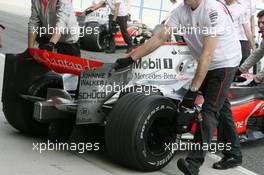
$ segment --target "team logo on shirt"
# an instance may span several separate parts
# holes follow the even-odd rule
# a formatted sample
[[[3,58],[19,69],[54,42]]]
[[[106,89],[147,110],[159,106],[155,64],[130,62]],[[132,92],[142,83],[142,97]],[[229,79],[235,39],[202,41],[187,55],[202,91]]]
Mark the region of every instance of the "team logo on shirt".
[[[215,27],[217,25],[218,13],[216,10],[212,10],[209,12],[209,16],[212,27]]]

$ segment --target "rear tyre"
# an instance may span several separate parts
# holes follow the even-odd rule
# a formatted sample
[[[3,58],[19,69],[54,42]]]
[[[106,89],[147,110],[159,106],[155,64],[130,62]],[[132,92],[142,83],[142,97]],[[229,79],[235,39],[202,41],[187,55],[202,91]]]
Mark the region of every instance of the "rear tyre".
[[[159,170],[168,164],[173,157],[175,153],[166,147],[167,144],[175,143],[176,135],[173,131],[173,119],[176,107],[172,101],[164,97],[156,95],[151,95],[147,96],[143,94],[135,93],[129,93],[121,98],[114,107],[109,116],[106,126],[105,133],[106,147],[111,157],[118,162],[131,168],[147,172]]]
[[[82,37],[81,42],[81,48],[90,51],[103,51],[107,46],[107,30],[105,25],[100,24],[97,22],[90,22],[85,24],[85,29],[92,29],[92,32],[90,33],[84,32],[84,37]]]
[[[18,93],[15,98],[11,101],[12,100],[3,101],[3,111],[8,122],[15,128],[24,133],[28,135],[41,136],[47,136],[49,124],[45,123],[40,123],[34,120],[33,117],[33,111],[34,103],[21,98]],[[51,74],[49,73],[44,76],[38,79],[31,85],[27,88],[28,94],[29,95],[45,98],[47,94],[47,89],[50,88],[63,88],[63,84],[62,80],[60,76],[56,74]]]

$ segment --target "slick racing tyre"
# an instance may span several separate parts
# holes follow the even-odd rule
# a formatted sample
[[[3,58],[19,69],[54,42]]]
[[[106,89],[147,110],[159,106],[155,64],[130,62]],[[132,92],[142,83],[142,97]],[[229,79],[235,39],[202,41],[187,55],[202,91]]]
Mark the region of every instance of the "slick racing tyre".
[[[173,131],[173,118],[176,107],[173,102],[163,96],[155,95],[151,95],[147,96],[139,93],[130,93],[123,96],[116,104],[110,114],[107,121],[105,132],[106,147],[111,157],[118,162],[128,167],[142,171],[149,172],[159,170],[168,164],[175,154],[170,149],[166,149],[166,144],[174,143],[176,139],[176,135]]]
[[[34,120],[33,118],[33,114],[34,102],[29,101],[24,99],[17,94],[17,95],[16,99],[11,101],[9,100],[3,101],[3,111],[7,120],[13,127],[17,129],[23,133],[30,135],[39,136],[47,136],[49,124],[45,123],[40,123]],[[51,74],[49,73],[42,77],[41,77],[35,81],[31,85],[27,87],[28,95],[45,98],[47,94],[47,89],[50,88],[63,88],[63,84],[62,80],[60,76],[56,74]]]
[[[93,30],[92,31],[91,33],[85,32],[84,31],[84,35],[81,39],[81,48],[90,51],[103,51],[107,46],[107,33],[106,26],[98,23],[99,22],[88,22],[87,24],[86,22],[85,29]]]

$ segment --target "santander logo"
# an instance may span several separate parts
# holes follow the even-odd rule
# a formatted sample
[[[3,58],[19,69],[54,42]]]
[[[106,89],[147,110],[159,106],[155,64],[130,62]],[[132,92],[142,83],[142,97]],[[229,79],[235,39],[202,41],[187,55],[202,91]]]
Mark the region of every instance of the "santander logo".
[[[51,63],[60,65],[68,67],[71,67],[75,69],[82,69],[82,65],[81,64],[77,64],[72,62],[68,60],[64,60],[49,58],[51,59],[49,59]]]

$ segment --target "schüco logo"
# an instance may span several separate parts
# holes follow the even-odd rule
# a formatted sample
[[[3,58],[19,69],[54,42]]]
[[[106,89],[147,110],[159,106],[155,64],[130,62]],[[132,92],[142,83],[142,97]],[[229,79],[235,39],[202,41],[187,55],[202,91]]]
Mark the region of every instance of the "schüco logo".
[[[150,59],[144,60],[140,60],[136,62],[135,63],[133,66],[134,69],[173,69],[173,62],[171,58],[158,58],[154,60],[153,60],[149,58]]]

